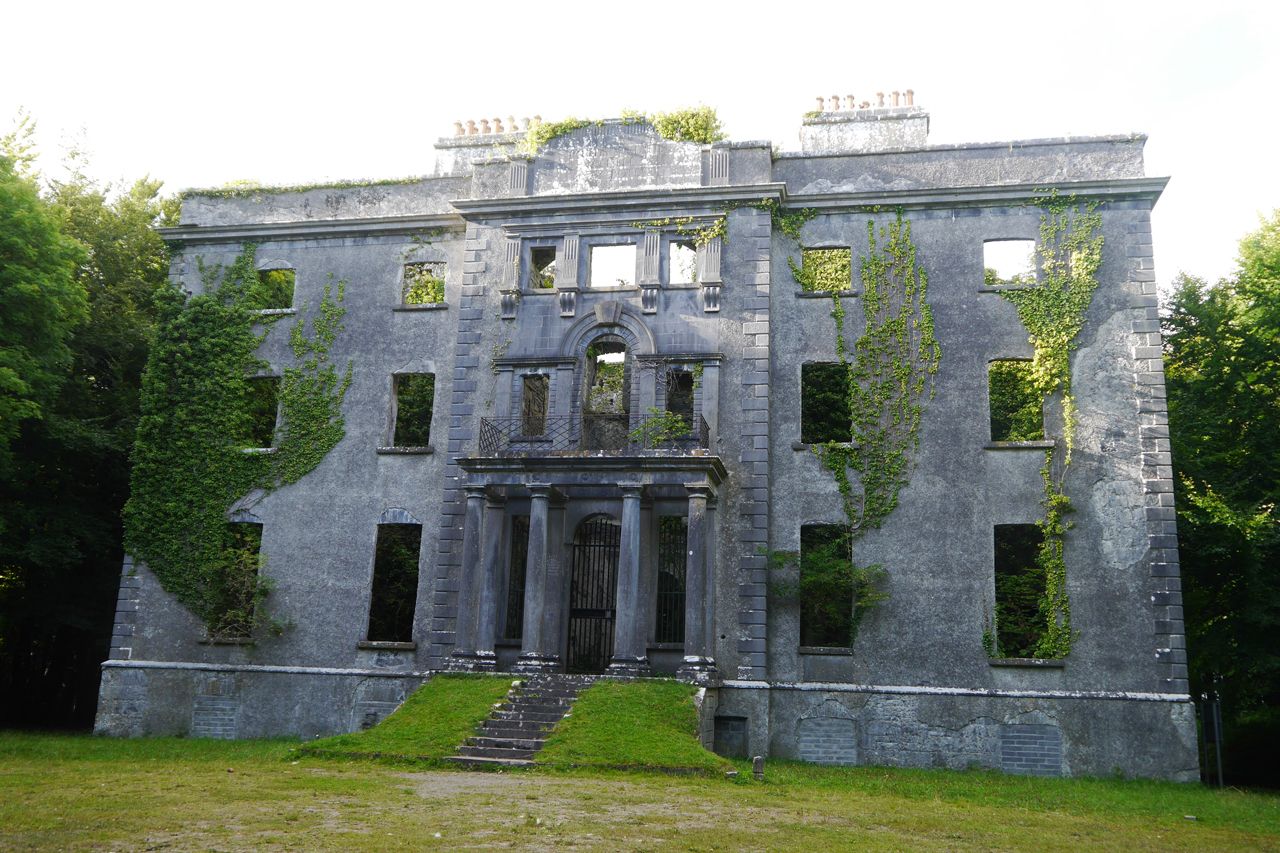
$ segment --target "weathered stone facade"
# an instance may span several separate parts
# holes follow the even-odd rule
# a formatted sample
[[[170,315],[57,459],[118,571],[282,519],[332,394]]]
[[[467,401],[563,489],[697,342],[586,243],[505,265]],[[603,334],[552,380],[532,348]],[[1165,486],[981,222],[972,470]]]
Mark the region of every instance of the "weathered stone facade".
[[[1195,727],[1187,686],[1149,214],[1166,181],[1143,176],[1141,135],[928,147],[928,116],[915,105],[831,112],[805,118],[801,152],[773,153],[768,142],[667,142],[646,122],[604,121],[557,137],[531,157],[516,152],[516,134],[441,139],[438,175],[402,184],[186,197],[181,226],[165,232],[176,248],[172,277],[193,293],[202,287],[196,261],[228,263],[249,242],[263,264],[296,269],[295,309],[304,315],[330,276],[347,281],[345,328],[333,356],[355,366],[344,408],[347,435],[311,475],[236,511],[262,524],[272,612],[290,626],[282,635],[239,645],[207,642],[200,622],[166,593],[146,567],[126,561],[111,657],[104,667],[97,729],[105,733],[304,737],[356,729],[378,720],[429,674],[443,669],[609,670],[622,675],[677,673],[706,685],[704,731],[728,750],[836,763],[1002,768],[1011,772],[1197,778]],[[851,247],[855,266],[845,305],[856,306],[868,223],[887,224],[899,210],[911,223],[943,355],[920,429],[920,449],[895,513],[857,543],[858,560],[886,567],[888,599],[868,615],[851,650],[802,648],[797,603],[773,592],[765,550],[797,550],[801,525],[845,520],[836,484],[800,438],[801,364],[836,360],[830,294],[801,292],[786,263],[802,247]],[[1015,308],[984,284],[984,241],[1039,238],[1038,196],[1048,189],[1100,204],[1104,247],[1098,287],[1071,363],[1078,417],[1073,461],[1064,484],[1076,507],[1065,550],[1075,643],[1064,661],[992,661],[982,639],[994,607],[992,527],[1038,520],[1045,442],[1006,446],[989,441],[987,364],[1032,353]],[[376,529],[386,523],[422,525],[419,584],[411,643],[367,641]],[[394,448],[396,375],[433,373],[436,391],[429,448]],[[618,353],[626,369],[617,430],[583,412],[600,351]],[[672,405],[673,370],[693,375],[691,433],[644,442],[646,419]],[[403,305],[403,265],[429,261],[446,271],[443,305]],[[593,251],[634,246],[634,275],[605,283],[592,274]],[[779,232],[763,203],[816,211],[797,244]],[[273,366],[289,363],[286,323],[268,331],[260,353]],[[695,251],[698,274],[686,278],[673,268],[676,249]],[[531,287],[531,269],[555,258],[554,286]],[[603,579],[603,599],[590,602],[585,585]],[[603,574],[574,576],[600,555]]]

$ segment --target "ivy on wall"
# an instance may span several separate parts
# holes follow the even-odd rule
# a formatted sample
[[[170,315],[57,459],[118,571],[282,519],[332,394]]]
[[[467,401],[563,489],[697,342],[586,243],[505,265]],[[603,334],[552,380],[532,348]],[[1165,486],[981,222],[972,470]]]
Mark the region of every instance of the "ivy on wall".
[[[1065,516],[1072,511],[1071,501],[1062,489],[1074,445],[1075,408],[1071,388],[1070,361],[1095,291],[1104,242],[1096,203],[1078,204],[1074,198],[1063,198],[1054,193],[1039,201],[1042,211],[1038,251],[1040,275],[1035,286],[1000,293],[1016,307],[1035,352],[1027,378],[1038,399],[1060,402],[1062,429],[1062,459],[1057,465],[1056,448],[1048,449],[1041,473],[1044,487],[1042,502],[1044,516],[1038,524],[1044,536],[1035,560],[1045,579],[1045,589],[1039,603],[1039,617],[1045,628],[1032,653],[1037,658],[1062,658],[1068,655],[1078,632],[1072,631],[1064,556],[1065,534],[1071,525]]]
[[[265,334],[254,327],[278,318],[261,316],[252,307],[264,297],[251,245],[227,269],[202,267],[206,292],[188,298],[175,284],[159,293],[160,319],[143,380],[129,500],[124,512],[126,550],[148,565],[164,587],[204,622],[214,638],[227,629],[228,600],[264,597],[267,587],[257,575],[260,561],[227,557],[227,514],[232,504],[257,488],[268,491],[296,481],[313,469],[344,435],[341,404],[351,380],[351,363],[341,374],[328,355],[343,325],[343,282],[326,286],[309,332],[300,319],[289,336],[296,363],[283,371],[279,393],[281,420],[274,452],[252,452],[244,437],[251,433],[253,404],[252,377],[268,367],[255,353]]]

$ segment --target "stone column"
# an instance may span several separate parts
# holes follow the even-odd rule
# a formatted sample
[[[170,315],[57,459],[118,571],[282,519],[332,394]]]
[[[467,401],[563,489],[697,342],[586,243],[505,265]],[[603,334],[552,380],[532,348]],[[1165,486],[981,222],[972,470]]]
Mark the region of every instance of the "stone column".
[[[635,676],[648,674],[648,662],[643,645],[637,645],[637,626],[640,604],[640,507],[642,487],[638,484],[625,483],[620,485],[622,492],[622,508],[616,595],[614,651],[609,668],[610,673]]]
[[[707,507],[712,490],[706,483],[687,485],[688,497],[687,559],[685,585],[685,651],[683,661],[677,672],[678,677],[702,684],[713,682],[717,673],[707,640],[707,622],[706,593],[708,581],[708,530]]]
[[[515,668],[519,672],[540,672],[556,670],[559,664],[558,655],[548,649],[544,630],[547,578],[548,548],[548,526],[549,504],[552,488],[548,483],[528,484],[531,495],[522,640],[522,651]]]
[[[466,500],[462,557],[459,569],[455,626],[455,643],[449,664],[450,669],[470,670],[477,668],[476,655],[476,626],[477,598],[479,594],[479,576],[482,571],[480,557],[485,489],[483,485],[470,484],[463,487]]]
[[[482,553],[482,581],[480,587],[475,639],[476,659],[479,668],[496,669],[496,624],[500,583],[502,575],[501,559],[503,531],[505,516],[505,500],[495,496],[489,496],[485,502]]]

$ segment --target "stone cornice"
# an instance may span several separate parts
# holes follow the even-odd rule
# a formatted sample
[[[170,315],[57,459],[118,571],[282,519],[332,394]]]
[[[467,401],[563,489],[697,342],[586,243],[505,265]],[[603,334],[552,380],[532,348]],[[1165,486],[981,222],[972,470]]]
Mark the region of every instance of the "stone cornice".
[[[462,232],[465,227],[463,220],[455,213],[439,214],[296,221],[245,224],[169,227],[156,229],[166,242],[182,244],[257,242],[318,238],[384,236],[403,236],[434,229]]]
[[[833,212],[853,208],[880,207],[891,210],[895,208],[945,208],[963,206],[1001,206],[1032,203],[1044,199],[1048,191],[1056,190],[1060,196],[1070,196],[1098,200],[1123,200],[1140,199],[1156,202],[1170,179],[1163,177],[1070,182],[1042,182],[996,186],[908,189],[904,190],[883,190],[853,193],[828,193],[792,194],[785,199],[788,208],[807,208],[822,212]]]
[[[519,484],[527,482],[529,477],[552,478],[557,485],[587,485],[597,482],[614,482],[619,475],[628,474],[659,478],[644,482],[677,482],[687,475],[696,473],[703,475],[715,486],[727,478],[727,472],[719,456],[709,455],[597,456],[460,457],[456,461],[460,468],[470,474],[488,475],[485,482],[490,485]]]
[[[467,219],[517,219],[555,216],[561,222],[568,221],[578,223],[608,213],[642,216],[647,213],[693,215],[719,212],[730,205],[756,202],[765,199],[784,200],[786,186],[780,182],[742,185],[705,187],[649,188],[616,192],[599,192],[558,195],[524,196],[495,199],[459,199],[451,203]]]

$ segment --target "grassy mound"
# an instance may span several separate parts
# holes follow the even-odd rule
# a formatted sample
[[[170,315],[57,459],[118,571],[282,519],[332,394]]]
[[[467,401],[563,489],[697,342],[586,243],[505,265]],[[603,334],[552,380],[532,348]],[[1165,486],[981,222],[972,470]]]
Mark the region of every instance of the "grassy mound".
[[[512,681],[510,675],[498,676],[456,674],[441,674],[434,677],[411,695],[398,709],[377,725],[365,731],[322,739],[301,747],[301,753],[309,755],[344,757],[368,757],[419,762],[437,762],[453,754],[489,713],[494,705],[506,696]]]
[[[535,760],[540,766],[561,767],[663,768],[693,771],[718,772],[732,768],[728,762],[703,748],[697,738],[697,715],[693,700],[696,687],[672,681],[616,682],[603,681],[591,686],[578,697],[570,716],[558,724]]]

